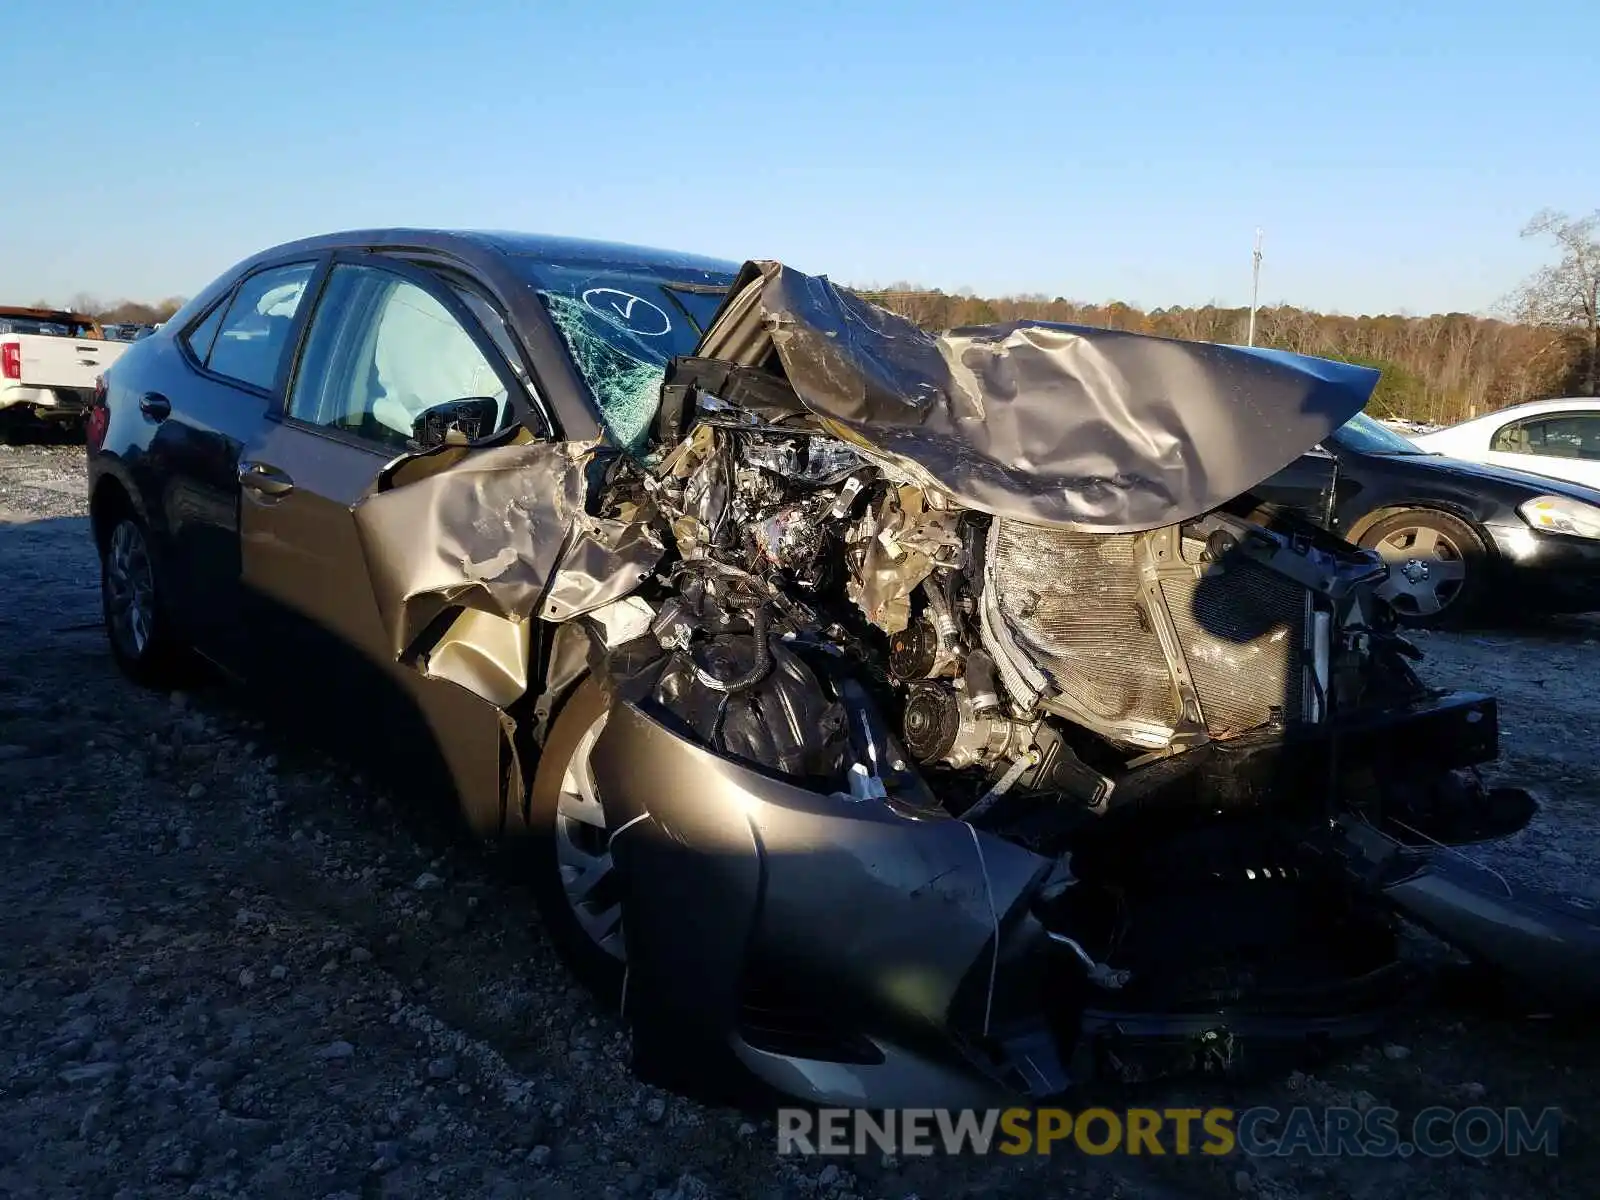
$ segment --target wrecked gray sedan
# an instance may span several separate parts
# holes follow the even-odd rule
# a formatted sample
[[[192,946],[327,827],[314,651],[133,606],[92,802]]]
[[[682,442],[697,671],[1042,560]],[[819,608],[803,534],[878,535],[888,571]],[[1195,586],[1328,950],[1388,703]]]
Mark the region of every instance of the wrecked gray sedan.
[[[1403,917],[1544,991],[1592,998],[1599,940],[1589,919],[1508,887],[1448,847],[1509,835],[1533,816],[1525,792],[1482,787],[1472,769],[1498,755],[1494,700],[1425,688],[1377,588],[1383,562],[1258,500],[1250,491],[1363,409],[1377,373],[1302,356],[1031,322],[930,335],[828,283],[776,263],[728,264],[625,247],[516,236],[382,230],[295,242],[242,263],[119,361],[90,419],[90,484],[111,649],[127,671],[154,682],[195,651],[250,683],[282,718],[457,796],[474,831],[531,845],[534,888],[550,934],[577,973],[625,1017],[640,1075],[699,1095],[744,1096],[753,1085],[827,1105],[961,1105],[1056,1095],[1103,1064],[1224,1064],[1257,1041],[1367,1035],[1404,989],[1396,932]]]

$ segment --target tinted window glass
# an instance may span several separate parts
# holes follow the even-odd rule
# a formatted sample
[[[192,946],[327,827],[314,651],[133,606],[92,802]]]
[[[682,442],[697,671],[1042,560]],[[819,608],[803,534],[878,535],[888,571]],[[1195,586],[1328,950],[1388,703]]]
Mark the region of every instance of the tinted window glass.
[[[270,388],[275,381],[295,315],[314,270],[314,264],[306,263],[264,270],[248,278],[239,286],[216,335],[207,363],[211,370],[257,387]]]
[[[336,265],[315,313],[288,404],[289,414],[302,421],[355,434],[397,448],[407,447],[416,417],[427,408],[450,401],[489,396],[500,402],[497,428],[504,428],[512,418],[505,382],[471,336],[434,295],[399,276],[376,268]]]
[[[1548,457],[1600,460],[1600,414],[1565,414],[1511,423],[1497,431],[1491,444],[1491,450]]]
[[[203,364],[206,360],[227,306],[225,299],[216,303],[206,317],[185,335],[184,339],[195,359]]]

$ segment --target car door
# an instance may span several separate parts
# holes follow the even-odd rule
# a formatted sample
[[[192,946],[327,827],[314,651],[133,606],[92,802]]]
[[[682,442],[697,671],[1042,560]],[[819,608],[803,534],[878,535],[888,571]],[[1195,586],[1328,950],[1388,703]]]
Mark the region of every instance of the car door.
[[[320,741],[357,752],[427,788],[451,787],[470,805],[499,803],[500,713],[479,696],[397,662],[390,630],[381,617],[352,510],[374,487],[383,468],[411,449],[412,422],[426,407],[467,397],[492,396],[500,402],[500,427],[516,422],[515,380],[489,339],[451,288],[425,270],[374,255],[340,254],[321,285],[282,404],[251,441],[240,464],[243,575],[255,654],[255,675],[278,708],[304,721]]]
[[[136,476],[148,509],[159,518],[155,532],[172,565],[170,591],[182,628],[200,651],[236,671],[242,671],[246,654],[240,608],[239,487],[237,470],[242,447],[262,430],[287,363],[301,302],[319,266],[315,258],[263,267],[244,277],[165,348],[166,361],[137,379],[137,404],[144,419],[155,426]]]
[[[1337,464],[1335,458],[1319,445],[1302,455],[1250,491],[1271,505],[1293,512],[1321,526],[1330,527],[1333,492]]]
[[[1549,414],[1512,421],[1493,431],[1486,459],[1492,464],[1600,487],[1600,411],[1577,411]]]

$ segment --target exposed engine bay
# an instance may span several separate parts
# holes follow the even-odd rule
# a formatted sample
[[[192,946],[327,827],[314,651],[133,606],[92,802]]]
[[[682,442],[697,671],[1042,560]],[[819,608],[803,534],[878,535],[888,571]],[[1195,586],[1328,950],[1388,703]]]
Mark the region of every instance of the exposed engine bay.
[[[1514,828],[1531,812],[1526,796],[1485,790],[1469,767],[1493,755],[1493,702],[1452,696],[1442,710],[1409,665],[1416,655],[1372,590],[1385,573],[1376,556],[1261,510],[1249,496],[1189,521],[1136,533],[1085,534],[980,513],[912,480],[891,461],[829,435],[805,417],[766,422],[690,385],[703,402],[691,433],[650,470],[624,467],[612,487],[633,512],[654,508],[670,553],[640,599],[652,610],[647,634],[617,646],[605,668],[621,695],[715,753],[853,803],[882,802],[904,813],[951,817],[1053,862],[1029,903],[1049,963],[1071,1011],[1119,1028],[1131,1013],[1159,1013],[1195,1036],[1187,1045],[1202,1061],[1239,1052],[1206,1042],[1219,1011],[1321,1010],[1336,995],[1340,1021],[1364,1032],[1401,982],[1393,908],[1351,889],[1334,833],[1345,820],[1406,829],[1421,843]],[[1340,766],[1328,729],[1415,707],[1431,712],[1446,735],[1392,771],[1372,745]],[[993,1034],[995,991],[985,997],[985,1029]]]
[[[848,676],[872,696],[944,808],[968,819],[1045,802],[1062,813],[1107,811],[1121,781],[1164,758],[1259,730],[1318,724],[1332,710],[1417,699],[1425,692],[1405,661],[1411,651],[1370,593],[1384,569],[1375,556],[1302,531],[1286,532],[1226,511],[1144,533],[1103,535],[1054,530],[975,512],[903,478],[893,467],[819,431],[742,423],[722,408],[639,481],[679,549],[649,633],[668,654],[651,697],[719,751],[841,790],[886,794],[902,782],[892,765],[862,758],[832,679]]]
[[[749,263],[693,356],[672,361],[645,453],[604,453],[592,444],[500,446],[377,496],[356,512],[400,658],[492,698],[515,736],[542,741],[581,678],[600,680],[610,704],[591,759],[621,888],[627,967],[623,1001],[641,1074],[689,1090],[728,1067],[818,1103],[961,1104],[1060,1093],[1114,1034],[1120,1071],[1133,1074],[1126,1043],[1175,1040],[1190,1059],[1227,1066],[1245,1037],[1367,1035],[1407,980],[1396,937],[1403,917],[1522,977],[1587,995],[1600,993],[1600,929],[1475,872],[1451,847],[1514,833],[1535,811],[1525,791],[1484,787],[1474,770],[1499,754],[1495,701],[1426,687],[1410,665],[1418,656],[1375,591],[1387,571],[1378,556],[1258,503],[1249,490],[1362,409],[1377,373],[1295,356],[1029,323],[930,335],[819,280],[770,263]],[[461,607],[517,631],[499,656]],[[437,547],[406,537],[423,520],[439,534]],[[565,529],[559,553],[536,534]]]

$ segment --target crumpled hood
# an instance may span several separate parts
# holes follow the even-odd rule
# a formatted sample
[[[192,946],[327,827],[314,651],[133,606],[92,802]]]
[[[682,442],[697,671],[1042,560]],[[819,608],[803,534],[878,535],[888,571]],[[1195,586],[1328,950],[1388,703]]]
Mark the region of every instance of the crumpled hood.
[[[1181,341],[1110,330],[1041,322],[965,327],[935,337],[896,315],[775,261],[747,262],[696,354],[756,366],[775,354],[802,404],[840,437],[881,453],[923,483],[939,487],[968,508],[1079,532],[1135,532],[1183,521],[1217,507],[1277,472],[1362,410],[1380,377],[1376,370],[1282,352]]]

